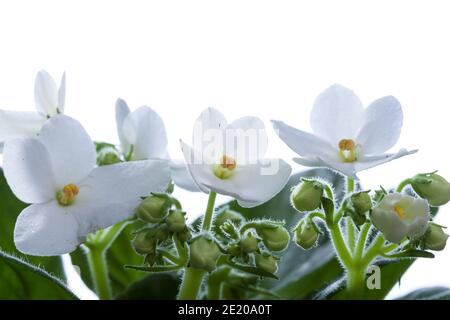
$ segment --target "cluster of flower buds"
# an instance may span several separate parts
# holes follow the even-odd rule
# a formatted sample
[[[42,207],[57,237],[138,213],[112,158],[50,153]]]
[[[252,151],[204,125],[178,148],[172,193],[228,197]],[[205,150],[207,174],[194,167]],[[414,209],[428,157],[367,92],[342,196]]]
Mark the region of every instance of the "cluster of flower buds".
[[[145,256],[145,262],[151,265],[163,263],[162,257],[157,249],[161,247],[171,247],[174,240],[184,243],[188,241],[191,237],[191,232],[186,223],[185,212],[182,211],[177,200],[167,193],[162,194],[153,194],[145,198],[135,210],[136,217],[148,224],[147,226],[137,231],[133,242],[133,246],[136,252]]]

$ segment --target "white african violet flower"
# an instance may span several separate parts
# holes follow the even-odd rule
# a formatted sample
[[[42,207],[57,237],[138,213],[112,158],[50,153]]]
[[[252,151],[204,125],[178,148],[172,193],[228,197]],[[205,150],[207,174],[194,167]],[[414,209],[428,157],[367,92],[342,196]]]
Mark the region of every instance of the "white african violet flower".
[[[367,169],[415,152],[402,149],[398,153],[388,154],[384,153],[395,145],[400,135],[403,119],[403,115],[400,103],[393,96],[387,96],[374,101],[365,109],[357,96],[350,90],[339,85],[333,85],[318,96],[312,109],[310,121],[314,134],[308,133],[291,127],[280,121],[273,121],[274,128],[281,139],[294,151],[302,157],[293,159],[300,164],[312,167],[329,167],[341,172],[346,175],[355,178],[357,172]]]
[[[207,193],[211,191],[234,197],[242,207],[254,207],[271,199],[284,187],[291,173],[291,167],[281,159],[262,159],[267,149],[267,137],[264,125],[260,119],[253,117],[243,117],[229,124],[221,113],[215,109],[209,108],[202,113],[195,123],[193,135],[193,149],[182,141],[181,145],[189,171],[200,189]]]
[[[131,216],[135,207],[139,204],[140,198],[154,192],[164,192],[170,180],[169,168],[166,161],[155,160],[151,161],[139,161],[99,167],[95,167],[96,155],[93,143],[83,127],[76,121],[64,115],[60,115],[51,118],[43,127],[38,136],[17,138],[6,142],[4,152],[4,172],[8,183],[15,195],[23,201],[32,204],[21,212],[17,220],[14,233],[14,240],[17,248],[23,253],[40,256],[58,255],[71,252],[84,240],[87,234],[112,225]]]
[[[426,200],[399,193],[393,193],[385,196],[376,208],[372,209],[371,218],[373,223],[384,235],[387,240],[396,243],[401,242],[405,237],[416,238],[421,237],[427,229],[429,218],[429,208]]]
[[[131,112],[126,102],[122,99],[118,99],[116,103],[116,121],[117,129],[122,151],[127,160],[164,159],[168,161],[171,169],[171,174],[175,184],[184,189],[191,191],[199,191],[198,187],[191,178],[184,162],[180,161],[171,160],[167,149],[168,145],[167,136],[163,120],[154,110],[147,106],[143,106]]]
[[[64,112],[65,94],[65,74],[63,74],[60,85],[58,89],[54,79],[45,71],[43,70],[38,72],[35,81],[35,100],[36,112],[25,112],[0,110],[0,152],[4,142],[15,137],[26,135],[32,135],[38,133],[41,128],[47,119],[51,117]]]

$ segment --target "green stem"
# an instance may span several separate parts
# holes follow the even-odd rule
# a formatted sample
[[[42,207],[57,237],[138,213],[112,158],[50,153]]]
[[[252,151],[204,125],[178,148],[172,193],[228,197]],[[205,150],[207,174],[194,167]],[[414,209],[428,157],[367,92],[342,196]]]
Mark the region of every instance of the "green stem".
[[[178,296],[178,300],[195,300],[197,297],[203,278],[203,277],[206,272],[203,270],[187,267],[186,266],[182,282]]]
[[[411,184],[411,179],[407,178],[409,179],[406,179],[401,182],[396,189],[397,194],[398,193],[402,192],[402,191],[407,185]]]
[[[358,241],[356,245],[355,254],[354,258],[357,260],[361,259],[365,246],[369,230],[370,230],[371,224],[370,222],[366,222],[361,228],[361,229],[359,233]]]
[[[206,272],[203,270],[187,267],[186,266],[178,296],[178,300],[193,300],[197,299],[198,293],[200,289],[203,278]],[[203,220],[202,226],[202,230],[206,232],[210,231],[213,218],[214,206],[216,197],[216,193],[211,191],[209,197],[205,214]]]
[[[354,252],[355,248],[356,239],[355,236],[355,226],[351,217],[352,216],[347,216],[346,218],[347,236],[347,242],[351,252]]]
[[[361,260],[363,264],[368,266],[376,257],[380,254],[385,242],[385,238],[381,235],[378,235],[376,239],[373,242],[373,243],[368,249],[364,255]]]
[[[202,230],[204,231],[208,231],[210,230],[213,216],[213,211],[216,197],[216,193],[212,191],[211,191],[209,195],[208,203],[207,204],[207,208],[203,219]]]
[[[355,183],[354,179],[353,179],[349,177],[347,177],[347,194],[353,193],[353,192],[355,188]]]
[[[328,227],[333,244],[334,244],[337,255],[340,259],[345,267],[348,269],[349,267],[352,263],[352,257],[344,240],[342,234],[341,229],[339,226],[339,222],[336,222],[331,225],[328,225]]]
[[[91,247],[86,247],[87,253],[87,257],[95,290],[100,300],[110,300],[112,296],[111,291],[108,275],[108,270],[106,261],[105,256],[105,251],[100,248],[93,246],[89,246]]]
[[[348,269],[347,278],[347,286],[346,290],[348,299],[358,300],[362,299],[365,289],[365,284],[366,266],[362,265],[354,265],[353,267]]]

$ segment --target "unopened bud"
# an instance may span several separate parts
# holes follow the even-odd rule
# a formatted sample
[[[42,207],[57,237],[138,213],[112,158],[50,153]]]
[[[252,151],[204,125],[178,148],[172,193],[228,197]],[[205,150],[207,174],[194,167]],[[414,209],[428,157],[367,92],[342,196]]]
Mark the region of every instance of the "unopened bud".
[[[275,225],[271,226],[267,225],[263,225],[255,229],[260,237],[261,237],[264,244],[268,250],[275,251],[283,251],[288,246],[290,237],[288,231],[284,227]]]
[[[423,243],[426,249],[428,249],[436,251],[440,251],[444,249],[449,235],[444,232],[442,227],[438,225],[430,222],[427,230],[423,239]]]
[[[258,242],[256,238],[250,233],[248,233],[240,242],[240,247],[244,253],[251,253],[257,251],[258,249]]]
[[[362,192],[354,193],[350,198],[351,203],[356,212],[360,214],[366,213],[368,211],[372,209],[372,200],[370,196],[368,191],[364,191]]]
[[[222,226],[226,221],[230,221],[235,223],[239,223],[246,219],[238,212],[227,208],[223,210],[219,212],[218,212],[215,218],[215,225],[218,226]]]
[[[304,180],[294,188],[291,194],[291,202],[294,208],[300,212],[311,211],[316,209],[320,207],[324,190],[323,184],[317,181],[309,180]]]
[[[140,254],[147,254],[154,253],[156,248],[156,244],[157,242],[154,236],[154,232],[152,230],[148,229],[144,229],[144,230],[139,231],[136,235],[133,241],[133,246],[136,252]]]
[[[167,210],[170,205],[170,198],[166,195],[150,195],[142,201],[138,207],[137,206],[136,213],[137,217],[147,222],[156,223],[160,222],[164,219],[167,214]]]
[[[209,272],[213,271],[216,267],[216,263],[221,253],[219,248],[215,241],[201,236],[192,241],[190,245],[190,266],[194,268],[201,269],[205,270]]]
[[[303,218],[305,219],[300,220],[294,230],[294,240],[297,245],[305,250],[308,250],[315,246],[318,240],[320,233],[316,225],[312,220],[308,218]]]
[[[179,232],[183,231],[186,227],[185,218],[185,213],[180,210],[171,210],[168,215],[165,221],[167,225],[169,230],[173,232]]]
[[[120,155],[118,151],[115,148],[111,147],[104,147],[98,152],[97,157],[97,164],[100,166],[115,164],[121,162]]]
[[[276,273],[278,266],[277,260],[272,256],[270,255],[256,255],[255,259],[255,263],[258,268],[262,270],[272,274]]]
[[[429,204],[433,206],[441,206],[445,204],[450,201],[450,183],[441,176],[435,173],[428,173],[426,174],[419,174],[411,179],[411,185],[414,191],[421,197],[428,200]]]

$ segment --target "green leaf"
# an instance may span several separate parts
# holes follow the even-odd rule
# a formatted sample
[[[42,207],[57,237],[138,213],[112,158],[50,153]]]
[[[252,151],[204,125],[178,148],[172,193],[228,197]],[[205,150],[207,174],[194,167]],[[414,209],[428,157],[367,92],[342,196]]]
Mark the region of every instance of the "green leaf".
[[[39,257],[27,256],[16,250],[13,239],[14,228],[17,217],[23,209],[27,207],[27,205],[16,198],[9,187],[4,176],[3,172],[0,168],[0,224],[1,228],[0,237],[0,250],[21,258],[23,258],[30,263],[38,266],[55,275],[61,279],[65,279],[62,263],[60,257]]]
[[[135,252],[131,245],[132,234],[133,230],[139,229],[141,222],[137,221],[129,225],[118,235],[108,250],[106,256],[113,295],[115,296],[126,290],[130,285],[146,276],[146,273],[135,270],[129,268],[125,268],[125,265],[143,265],[144,258]],[[86,285],[92,289],[93,289],[93,285],[85,253],[80,247],[75,252],[71,253],[72,263],[79,267],[81,276]]]
[[[116,296],[116,299],[123,300],[175,300],[180,284],[180,278],[175,273],[161,273],[148,275],[148,274],[143,273],[144,277],[130,286],[123,292]]]
[[[0,251],[0,299],[24,299],[28,300],[32,299],[51,300],[72,300],[77,298],[59,279],[42,269],[32,265],[16,257],[7,254]]]
[[[431,287],[429,288],[425,288],[419,289],[409,293],[406,295],[399,298],[397,299],[400,300],[450,300],[450,288],[442,287]]]

